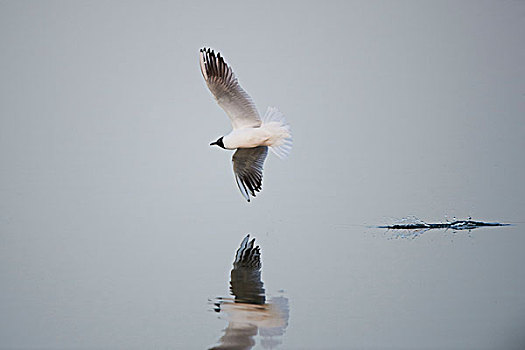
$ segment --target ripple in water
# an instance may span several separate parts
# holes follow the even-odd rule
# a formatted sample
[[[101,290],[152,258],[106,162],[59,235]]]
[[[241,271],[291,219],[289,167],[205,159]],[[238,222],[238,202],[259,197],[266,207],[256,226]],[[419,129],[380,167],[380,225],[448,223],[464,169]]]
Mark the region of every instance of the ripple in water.
[[[510,226],[510,224],[495,222],[474,221],[471,217],[465,220],[458,220],[455,218],[451,221],[447,220],[446,222],[436,223],[427,223],[414,216],[408,216],[391,225],[377,226],[377,228],[383,228],[388,230],[393,233],[393,238],[415,238],[430,230],[435,229],[452,230],[453,232],[466,230],[470,233],[472,230],[483,227]]]

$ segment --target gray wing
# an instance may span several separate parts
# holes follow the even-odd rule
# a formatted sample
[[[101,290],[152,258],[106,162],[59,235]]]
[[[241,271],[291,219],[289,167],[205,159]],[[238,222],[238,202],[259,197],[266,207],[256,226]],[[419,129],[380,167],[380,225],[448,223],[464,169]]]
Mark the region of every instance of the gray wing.
[[[261,125],[261,120],[256,108],[251,98],[242,88],[239,84],[231,68],[224,61],[219,52],[216,56],[213,50],[204,48],[200,50],[200,63],[201,71],[208,87],[214,96],[220,106],[227,114],[231,120],[233,129],[248,127],[257,127]]]
[[[233,163],[233,168],[237,184],[241,192],[248,202],[250,201],[250,194],[254,197],[256,196],[255,192],[259,192],[262,188],[262,175],[264,162],[267,156],[268,150],[268,146],[260,146],[253,148],[239,148],[234,154],[232,159]]]

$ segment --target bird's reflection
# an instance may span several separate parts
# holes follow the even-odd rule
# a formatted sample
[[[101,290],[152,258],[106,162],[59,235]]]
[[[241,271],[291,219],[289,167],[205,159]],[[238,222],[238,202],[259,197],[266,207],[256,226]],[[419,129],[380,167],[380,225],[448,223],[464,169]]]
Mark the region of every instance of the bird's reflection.
[[[265,349],[273,349],[282,342],[281,338],[288,324],[289,311],[288,304],[288,299],[283,296],[270,298],[267,302],[263,283],[261,279],[261,260],[260,247],[255,245],[255,239],[250,240],[249,234],[243,240],[236,253],[230,277],[230,291],[234,298],[217,298],[215,305],[215,311],[228,321],[228,327],[224,330],[224,334],[219,340],[219,344],[211,349],[228,349],[245,350],[252,349],[256,343],[254,337],[259,333],[261,337],[260,345]]]

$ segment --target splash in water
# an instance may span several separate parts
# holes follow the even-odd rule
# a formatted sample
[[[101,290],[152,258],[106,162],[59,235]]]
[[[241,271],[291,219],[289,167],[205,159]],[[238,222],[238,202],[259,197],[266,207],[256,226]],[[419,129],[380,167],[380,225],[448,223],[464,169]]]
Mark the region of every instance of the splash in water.
[[[402,219],[397,223],[391,225],[377,226],[377,228],[384,228],[390,230],[399,230],[400,232],[395,234],[395,238],[415,238],[427,231],[433,229],[441,229],[457,231],[467,230],[470,232],[475,229],[483,227],[510,226],[510,224],[495,222],[474,221],[471,217],[465,220],[458,220],[454,218],[453,220],[440,223],[427,223],[414,216],[409,216]]]

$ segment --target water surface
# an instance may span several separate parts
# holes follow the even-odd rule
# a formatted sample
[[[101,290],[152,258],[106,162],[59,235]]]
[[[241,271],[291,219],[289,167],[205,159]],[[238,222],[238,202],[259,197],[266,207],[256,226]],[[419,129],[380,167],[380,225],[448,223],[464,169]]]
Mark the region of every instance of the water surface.
[[[265,304],[284,296],[288,301],[287,324],[277,349],[522,349],[525,342],[525,253],[525,185],[525,99],[524,2],[448,2],[244,2],[134,2],[128,3],[3,1],[0,8],[0,348],[205,349],[219,344],[229,323],[207,300],[230,295],[230,276],[235,250],[249,232],[261,247]],[[262,192],[249,204],[240,196],[231,171],[231,152],[209,148],[209,143],[230,131],[229,121],[211,97],[199,71],[198,50],[204,46],[220,50],[262,112],[269,106],[278,106],[292,126],[295,147],[286,162],[270,155],[266,161]],[[431,230],[414,239],[394,239],[385,229],[372,228],[412,215],[431,223],[454,217],[513,224],[467,231]],[[254,349],[264,348],[259,333]]]

